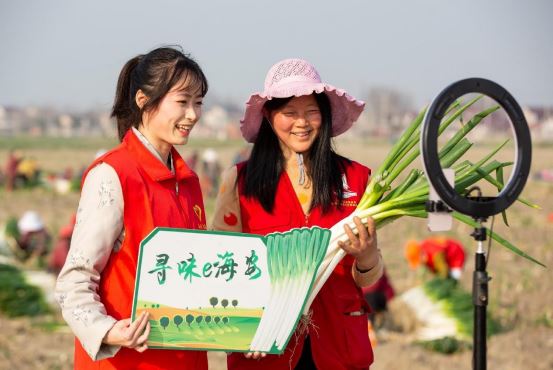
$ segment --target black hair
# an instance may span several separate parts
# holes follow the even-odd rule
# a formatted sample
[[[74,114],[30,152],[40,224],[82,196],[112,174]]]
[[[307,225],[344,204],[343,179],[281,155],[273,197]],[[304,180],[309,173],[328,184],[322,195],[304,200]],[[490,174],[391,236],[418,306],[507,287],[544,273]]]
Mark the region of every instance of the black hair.
[[[321,112],[322,120],[319,132],[310,149],[305,160],[307,164],[307,174],[311,178],[313,186],[313,196],[310,210],[320,205],[323,213],[327,212],[335,200],[339,208],[343,197],[342,175],[349,160],[337,154],[333,148],[332,133],[332,120],[330,102],[327,94],[321,93],[314,96]],[[264,117],[253,146],[250,158],[239,172],[238,177],[242,184],[242,191],[244,195],[257,200],[267,212],[272,213],[274,206],[276,190],[280,177],[285,166],[285,160],[277,137],[268,120]],[[293,97],[288,98],[277,98],[267,101],[264,106],[265,111],[269,113],[286,105]]]
[[[204,97],[208,90],[208,82],[199,65],[188,55],[184,54],[180,47],[160,47],[144,55],[139,55],[129,60],[122,69],[119,76],[111,116],[116,118],[117,122],[119,139],[122,140],[126,132],[132,127],[138,128],[144,112],[156,111],[163,98],[178,82],[184,81],[186,86],[195,90]],[[142,108],[138,107],[135,100],[136,94],[139,89],[149,98]]]

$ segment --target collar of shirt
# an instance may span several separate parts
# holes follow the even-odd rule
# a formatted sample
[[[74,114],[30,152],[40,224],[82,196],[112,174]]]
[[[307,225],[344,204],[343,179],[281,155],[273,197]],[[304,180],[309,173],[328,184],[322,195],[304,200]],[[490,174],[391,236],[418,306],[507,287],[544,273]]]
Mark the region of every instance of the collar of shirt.
[[[173,159],[171,153],[170,154],[168,158],[168,163],[164,163],[164,162],[160,154],[142,133],[134,127],[132,127],[132,129],[136,136],[139,140],[148,150],[150,152],[162,163],[166,166],[168,165],[169,169],[171,173],[175,174],[175,172],[173,164]]]
[[[153,148],[149,150],[147,143],[151,145],[146,139],[144,143],[140,138],[141,134],[133,129],[128,131],[123,138],[121,145],[126,147],[130,154],[135,157],[141,167],[156,181],[164,181],[172,178],[180,181],[189,178],[197,178],[197,176],[186,164],[174,146],[171,149],[170,156],[172,160],[171,165],[172,169],[169,169],[167,164],[162,161],[159,155]]]

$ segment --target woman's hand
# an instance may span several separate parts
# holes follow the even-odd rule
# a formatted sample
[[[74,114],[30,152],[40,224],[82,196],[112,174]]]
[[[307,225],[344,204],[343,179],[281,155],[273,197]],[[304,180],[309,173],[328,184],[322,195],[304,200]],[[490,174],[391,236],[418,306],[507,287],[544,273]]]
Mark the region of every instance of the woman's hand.
[[[146,343],[150,331],[149,316],[148,312],[144,311],[134,322],[131,322],[131,318],[124,319],[116,322],[112,328],[107,332],[103,340],[104,344],[120,346],[134,349],[139,352],[143,352],[148,348]]]
[[[376,228],[374,221],[371,217],[367,217],[367,227],[364,226],[359,217],[354,217],[353,220],[357,229],[358,235],[355,234],[349,225],[344,225],[344,229],[348,237],[348,242],[339,241],[338,244],[344,251],[356,259],[357,268],[360,270],[368,270],[376,266],[379,261],[379,254],[377,246]]]
[[[259,360],[260,359],[265,357],[266,355],[265,353],[259,352],[247,352],[249,353],[245,353],[245,357],[249,359]]]

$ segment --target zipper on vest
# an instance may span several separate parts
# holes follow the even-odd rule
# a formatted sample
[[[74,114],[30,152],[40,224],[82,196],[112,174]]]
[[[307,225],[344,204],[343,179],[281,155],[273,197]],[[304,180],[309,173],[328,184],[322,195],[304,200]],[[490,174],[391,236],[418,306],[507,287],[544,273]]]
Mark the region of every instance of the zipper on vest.
[[[189,218],[187,213],[184,209],[180,198],[179,195],[179,184],[177,180],[175,183],[175,189],[174,198],[177,205],[180,213],[183,218],[183,219],[187,220]]]

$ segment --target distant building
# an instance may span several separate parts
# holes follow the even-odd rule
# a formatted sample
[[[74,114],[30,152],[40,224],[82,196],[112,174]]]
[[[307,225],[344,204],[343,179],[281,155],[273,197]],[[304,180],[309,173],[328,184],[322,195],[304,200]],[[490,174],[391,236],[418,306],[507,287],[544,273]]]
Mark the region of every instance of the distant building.
[[[409,124],[416,113],[413,112],[410,96],[392,88],[384,87],[376,87],[370,89],[365,100],[366,104],[363,116],[363,121],[367,124],[362,128],[357,126],[358,133],[363,136],[394,138],[400,135]]]
[[[8,124],[6,108],[2,106],[0,106],[0,136],[9,136],[10,132]]]
[[[94,110],[83,112],[74,112],[60,111],[52,108],[26,107],[20,108],[16,107],[0,106],[0,135],[4,136],[30,135],[35,136],[88,137],[117,137],[117,126],[115,120],[110,117],[110,112],[103,110]],[[379,138],[393,141],[402,133],[418,114],[418,110],[412,108],[409,97],[402,93],[388,88],[374,88],[367,94],[365,110],[350,130],[344,134],[343,138]],[[205,110],[199,123],[194,130],[194,138],[212,138],[223,140],[241,138],[239,121],[243,113],[242,109],[230,103],[219,102]],[[533,140],[553,142],[553,107],[532,107],[523,108],[523,110],[531,131]],[[496,112],[487,118],[485,124],[478,127],[471,134],[472,139],[476,141],[495,136],[510,134],[508,117],[504,113]],[[478,102],[463,114],[463,122],[467,122],[476,113],[489,106],[489,102]]]

